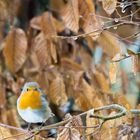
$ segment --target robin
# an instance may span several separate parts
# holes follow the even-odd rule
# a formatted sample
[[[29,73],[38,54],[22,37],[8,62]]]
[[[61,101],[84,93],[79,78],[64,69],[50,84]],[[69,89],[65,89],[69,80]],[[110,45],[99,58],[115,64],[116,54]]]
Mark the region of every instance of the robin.
[[[54,116],[54,115],[51,110],[46,99],[46,96],[39,87],[39,85],[35,82],[27,82],[23,87],[22,92],[21,90],[21,95],[19,97],[17,101],[17,108],[18,112],[22,119],[29,123],[43,123],[51,117]]]

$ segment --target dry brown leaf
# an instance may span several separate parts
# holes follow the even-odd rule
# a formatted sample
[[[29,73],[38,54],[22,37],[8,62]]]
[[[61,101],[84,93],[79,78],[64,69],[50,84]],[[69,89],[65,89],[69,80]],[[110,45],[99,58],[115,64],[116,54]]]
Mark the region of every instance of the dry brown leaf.
[[[65,25],[63,21],[58,20],[54,18],[53,17],[53,21],[55,25],[56,30],[57,34],[59,32],[61,32],[65,30]]]
[[[3,108],[5,106],[6,102],[6,92],[5,87],[4,80],[0,75],[0,108]]]
[[[48,36],[49,34],[51,38],[51,35],[54,36],[56,36],[56,32],[60,32],[64,30],[64,23],[61,21],[59,21],[52,17],[51,13],[47,12],[44,13],[40,16],[35,17],[31,19],[30,23],[30,27],[34,28],[32,29],[41,30],[41,29],[45,32],[43,33],[47,33],[47,29],[49,31],[52,31],[50,32],[54,34],[51,34],[48,32]],[[51,28],[50,27],[50,23],[51,24]],[[51,29],[49,29],[47,28],[50,28]],[[55,31],[54,33],[52,32]]]
[[[57,140],[80,140],[80,134],[78,130],[74,128],[69,128],[71,127],[71,123],[70,122],[64,126],[67,128],[64,128],[59,134],[58,132]]]
[[[86,116],[86,125],[87,127],[86,132],[87,138],[86,136],[87,140],[91,140],[92,132],[93,134],[95,130],[94,126],[98,124],[99,123],[97,119],[93,118],[90,117],[91,114],[94,114],[93,110],[92,112],[90,111],[89,111]],[[89,128],[88,129],[88,127],[89,127]],[[94,128],[91,128],[92,127]],[[90,136],[90,134],[91,134],[91,135]]]
[[[74,85],[73,85],[75,90],[82,88],[78,86],[82,86],[78,83],[82,80],[84,73],[84,71],[78,71],[80,72],[72,73],[73,75],[72,74],[74,81]]]
[[[131,140],[132,137],[131,136],[132,132],[131,134],[132,130],[132,125],[129,124],[132,124],[132,120],[134,119],[132,114],[128,113],[127,115],[121,117],[114,120],[114,127],[111,129],[116,129],[117,131],[117,137],[116,135],[117,140],[121,140],[119,139],[123,140],[124,136],[127,135],[128,135]]]
[[[12,126],[19,127],[20,127],[20,122],[19,124],[17,113],[15,109],[11,109],[6,112],[7,114],[7,116],[8,124]],[[12,135],[13,134],[17,134],[17,131],[13,130],[11,130]]]
[[[91,106],[87,99],[85,97],[82,93],[83,92],[77,92],[79,91],[75,92],[76,96],[75,97],[75,103],[81,110],[86,111],[90,108],[91,108]]]
[[[1,6],[0,11],[0,19],[2,20],[6,20],[8,17],[9,12],[8,14],[9,11],[8,10],[8,6],[7,3],[8,5],[7,0],[5,3],[5,0],[1,0],[0,3],[0,8]]]
[[[27,39],[25,33],[22,29],[18,28],[13,28],[9,33],[6,39],[5,44],[3,51],[7,67],[11,70],[10,71],[14,73],[15,72],[19,71],[22,67],[26,59],[27,55],[26,56],[27,50]]]
[[[52,0],[51,3],[51,5],[52,9],[57,10],[60,14],[62,18],[63,22],[64,20],[65,27],[75,32],[77,32],[79,28],[79,17],[78,4],[78,0],[69,0],[65,2],[66,1],[60,0]]]
[[[117,3],[117,0],[102,0],[103,8],[106,12],[106,13],[110,15],[115,11]]]
[[[80,57],[81,63],[81,67],[86,71],[88,71],[90,68],[92,64],[91,64],[93,59],[91,55],[85,51],[85,49],[81,46],[79,47],[81,47],[78,53]]]
[[[132,57],[131,55],[132,63],[132,71],[134,74],[135,76],[137,74],[138,70],[139,63],[138,56],[137,55],[133,55]]]
[[[138,54],[136,53],[138,52],[131,49],[127,48],[127,53],[131,56]]]
[[[79,64],[68,58],[61,58],[61,64],[63,68],[64,66],[64,69],[69,70],[78,71],[82,71],[83,70],[80,64]]]
[[[112,61],[117,62],[125,58],[126,56],[120,53],[117,53],[112,59]]]
[[[38,74],[37,81],[39,83],[40,87],[44,90],[45,90],[45,93],[48,94],[49,91],[48,91],[48,88],[49,88],[48,75],[47,71],[43,71]],[[46,89],[46,90],[45,89]]]
[[[77,85],[77,88],[75,90],[75,96],[76,100],[75,101],[78,106],[83,110],[85,111],[86,110],[90,109],[92,107],[96,107],[103,106],[103,103],[101,99],[100,100],[98,95],[92,86],[87,83],[84,79],[81,79]]]
[[[14,15],[15,17],[18,13],[18,11],[20,7],[20,0],[15,0],[11,1],[7,0],[0,0],[0,8],[1,6],[0,11],[0,20],[2,21],[6,21],[4,20],[8,19],[12,20],[9,18],[13,18]]]
[[[116,140],[118,129],[116,123],[117,120],[115,119],[111,120],[108,120],[106,123],[105,122],[101,128],[100,133],[100,139],[103,140],[107,139],[112,140]],[[114,112],[112,112],[107,116],[111,116],[116,114],[115,110]]]
[[[98,39],[98,41],[100,45],[103,49],[103,50],[106,54],[112,58],[116,55],[116,54],[121,52],[119,44],[116,37],[114,37],[111,33],[107,31],[103,31]]]
[[[120,94],[115,94],[114,97],[114,103],[119,104],[125,107],[126,109],[127,107],[127,110],[133,109],[132,108],[125,96],[126,95]]]
[[[57,79],[54,79],[50,85],[49,90],[49,95],[48,95],[50,99],[54,104],[59,105],[64,105],[66,103],[67,99],[66,90],[65,89],[65,85],[63,80],[61,76],[58,75],[56,78]]]
[[[17,140],[13,138],[9,130],[10,129],[5,128],[0,126],[0,138],[1,140],[5,138],[9,137],[8,140]]]
[[[97,19],[96,18],[95,13],[95,9],[94,4],[92,0],[79,0],[79,12],[81,17],[80,20],[80,27],[83,28],[86,33],[92,32],[98,29],[99,29],[100,24],[99,23]],[[95,38],[94,36],[93,38]]]
[[[116,83],[117,73],[118,67],[117,62],[113,62],[109,64],[109,76],[111,84],[112,84]]]
[[[94,74],[96,79],[99,86],[100,89],[101,87],[101,90],[105,92],[109,92],[110,90],[109,81],[105,78],[104,74],[98,71],[97,70]]]
[[[83,78],[81,83],[80,83],[82,91],[85,97],[90,104],[92,108],[93,107],[96,108],[96,107],[103,106],[103,104],[101,100],[99,98],[98,100],[98,95],[92,86],[90,86]]]
[[[45,38],[43,33],[40,33],[40,34],[36,36],[32,45],[34,48],[40,64],[40,67],[44,68],[46,66],[51,64],[51,59],[50,48],[49,48],[47,40]]]
[[[41,24],[40,26],[41,22],[40,24],[41,20],[41,16],[36,17],[32,18],[30,22],[30,26],[34,29],[39,30],[41,30]]]
[[[52,13],[46,12],[41,16],[41,27],[42,31],[44,34],[44,36],[47,40],[47,46],[51,47],[50,48],[50,52],[51,56],[56,64],[57,61],[57,58],[56,47],[57,46],[52,43],[57,41],[56,38],[51,38],[57,35],[55,26],[53,18],[51,14]]]
[[[56,140],[56,138],[47,138],[47,140]],[[45,138],[43,139],[45,140]],[[39,140],[40,140],[40,139],[39,138]]]
[[[72,126],[75,126],[75,130],[76,128],[80,133],[82,136],[83,132],[83,127],[82,129],[83,124],[82,120],[80,116],[73,116],[72,121]]]
[[[124,95],[126,95],[128,90],[129,85],[129,81],[127,76],[127,72],[126,74],[125,72],[122,68],[121,72],[121,76],[122,86],[122,91]]]
[[[48,44],[50,45],[50,50],[51,56],[55,64],[56,62],[57,64],[57,50],[56,49],[57,45],[55,45],[52,41],[48,40]]]
[[[6,108],[1,108],[0,111],[0,118],[1,122],[7,124],[8,123],[7,120]]]
[[[46,39],[50,38],[49,39],[52,37],[50,36],[56,36],[56,31],[55,26],[53,20],[53,18],[51,14],[52,13],[46,12],[42,14],[44,15],[41,16],[41,27]]]

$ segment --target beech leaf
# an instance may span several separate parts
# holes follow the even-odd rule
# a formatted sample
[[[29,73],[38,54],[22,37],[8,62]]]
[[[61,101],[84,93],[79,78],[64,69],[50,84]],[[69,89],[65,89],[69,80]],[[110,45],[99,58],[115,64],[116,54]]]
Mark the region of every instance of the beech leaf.
[[[134,55],[131,57],[132,61],[132,71],[134,74],[135,76],[137,74],[139,67],[138,69],[139,63],[138,56],[136,55]]]
[[[51,3],[52,8],[56,10],[58,10],[58,11],[60,14],[65,25],[65,27],[75,32],[77,32],[79,28],[79,15],[78,4],[78,0],[69,0],[65,2],[62,0],[52,0]]]
[[[85,32],[88,33],[98,29],[100,26],[100,25],[95,15],[95,9],[94,4],[92,0],[79,0],[79,13],[81,17],[80,20],[80,24],[79,26],[84,29]],[[94,36],[93,38],[95,38]]]
[[[122,53],[121,52],[120,48],[119,43],[116,37],[111,34],[111,33],[107,31],[103,31],[98,39],[99,44],[100,44],[103,49],[103,50],[106,54],[112,58],[113,57],[118,53]]]
[[[40,67],[43,68],[46,66],[51,64],[51,58],[49,45],[46,39],[45,38],[44,34],[41,32],[41,33],[37,35],[34,39],[34,41],[32,45],[33,46],[37,56],[38,60],[40,64]]]
[[[8,34],[7,39],[6,37],[5,45],[3,51],[7,67],[8,67],[10,71],[14,73],[20,70],[22,67],[26,59],[27,55],[26,56],[27,48],[27,39],[25,33],[22,29],[18,28],[13,28]]]
[[[107,14],[111,15],[115,10],[116,9],[117,1],[118,0],[102,0],[103,7]]]
[[[59,105],[64,105],[66,103],[67,99],[66,90],[65,89],[65,85],[63,80],[62,77],[58,76],[57,75],[56,79],[54,79],[50,85],[49,94],[50,99],[54,104]]]
[[[110,63],[109,66],[109,76],[111,84],[117,83],[116,82],[117,71],[118,67],[117,62],[112,62],[114,63]]]

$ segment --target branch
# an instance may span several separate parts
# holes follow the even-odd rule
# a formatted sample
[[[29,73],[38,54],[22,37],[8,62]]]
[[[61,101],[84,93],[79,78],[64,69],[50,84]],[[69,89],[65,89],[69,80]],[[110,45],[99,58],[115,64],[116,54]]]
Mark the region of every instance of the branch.
[[[127,115],[128,112],[131,112],[133,114],[140,114],[140,110],[138,109],[132,109],[128,111],[127,110],[126,108],[120,105],[116,104],[112,104],[110,105],[104,106],[93,109],[91,109],[76,116],[83,116],[87,115],[87,113],[91,112],[90,117],[97,118],[101,120],[102,120],[102,124],[106,121],[114,119],[121,117],[125,115]],[[56,129],[61,127],[65,128],[65,126],[63,126],[73,119],[73,118],[74,117],[70,118],[66,120],[53,124],[47,126],[36,128],[28,132],[28,131],[21,128],[16,127],[0,123],[0,126],[5,127],[10,129],[14,129],[20,131],[25,132],[25,134],[29,133],[31,134],[28,138],[24,139],[27,140],[33,137],[38,134],[42,131],[45,130],[49,130],[53,128]],[[115,114],[111,116],[106,116],[95,114],[98,112],[104,110],[111,110],[113,109],[117,110],[119,111]],[[78,126],[77,127],[85,129],[86,128],[99,128],[97,127],[101,128],[98,126],[103,126],[101,125],[96,125],[91,127],[85,126]],[[72,126],[75,127],[76,127],[76,126]],[[6,139],[8,138],[3,138]]]
[[[6,124],[0,123],[0,127],[1,125],[2,127],[12,129],[23,132],[29,132],[27,130],[17,127],[11,126]]]
[[[125,56],[119,59],[113,61],[113,60],[110,62],[118,62],[122,60],[123,60],[136,55],[140,55],[140,52],[136,53],[131,55]]]
[[[106,110],[113,109],[119,110],[119,112],[111,116],[104,116],[93,114],[90,115],[90,117],[92,117],[100,119],[104,121],[105,121],[118,118],[123,116],[127,114],[127,112],[126,108],[117,104],[113,104],[111,105],[100,107],[96,109],[94,109],[94,113],[98,112],[102,110]]]

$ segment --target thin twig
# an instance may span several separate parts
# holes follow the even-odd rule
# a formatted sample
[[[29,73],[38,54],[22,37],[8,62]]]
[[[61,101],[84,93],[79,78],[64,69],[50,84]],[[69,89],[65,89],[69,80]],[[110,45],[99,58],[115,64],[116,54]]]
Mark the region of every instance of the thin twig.
[[[5,140],[10,138],[17,137],[24,135],[27,135],[28,132],[23,132],[25,133],[21,133],[7,137],[1,139],[1,140]]]
[[[112,62],[118,62],[128,58],[133,56],[136,55],[140,55],[140,52],[137,53],[132,55],[125,56],[122,58],[114,61],[113,59]]]
[[[123,116],[127,114],[127,112],[130,112],[134,114],[140,114],[140,110],[138,109],[132,109],[129,111],[126,110],[126,108],[120,105],[116,104],[111,104],[113,105],[109,105],[101,107],[100,107],[93,109],[89,110],[78,115],[76,116],[84,116],[88,113],[91,112],[90,117],[98,118],[99,119],[103,121],[103,123],[109,120],[118,118]],[[33,134],[24,140],[27,140],[33,137],[38,134],[42,131],[45,130],[49,130],[53,128],[64,127],[65,129],[65,126],[63,126],[73,119],[73,117],[71,118],[57,123],[42,127],[43,128],[34,129],[28,132],[28,131],[23,129],[7,125],[0,123],[0,126],[5,127],[10,129],[14,129],[19,131],[26,132],[25,134],[29,133],[31,134]],[[102,110],[110,110],[113,109],[120,111],[115,114],[111,116],[109,116],[97,115],[96,113]],[[85,126],[73,126],[71,127],[84,128],[82,129],[89,128],[95,128],[99,127],[99,124],[91,127]]]
[[[11,129],[18,130],[16,131],[28,132],[27,130],[17,127],[11,126],[6,124],[0,123],[0,126]]]
[[[113,104],[111,105],[105,106],[94,109],[94,113],[98,112],[102,110],[116,109],[120,111],[119,112],[111,116],[105,116],[93,114],[90,115],[90,117],[97,118],[102,120],[105,121],[118,118],[123,116],[126,115],[127,111],[126,108],[117,104]]]

